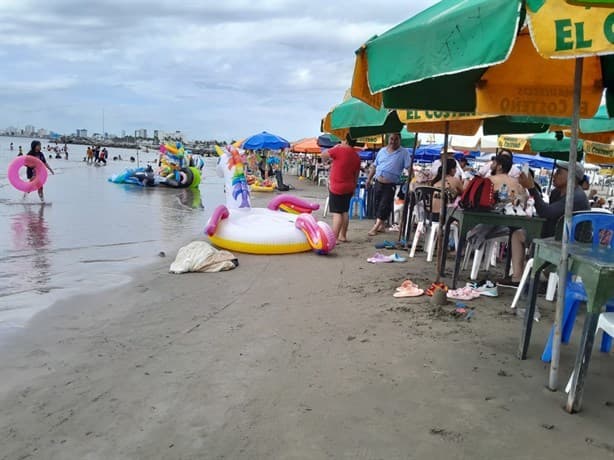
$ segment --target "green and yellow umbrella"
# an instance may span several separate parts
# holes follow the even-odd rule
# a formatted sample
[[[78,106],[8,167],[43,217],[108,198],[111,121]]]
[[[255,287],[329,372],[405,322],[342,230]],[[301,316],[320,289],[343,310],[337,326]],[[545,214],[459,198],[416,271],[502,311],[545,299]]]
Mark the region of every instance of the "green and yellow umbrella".
[[[439,110],[504,115],[522,115],[572,118],[569,178],[575,177],[576,149],[579,119],[594,117],[605,89],[611,114],[614,97],[614,0],[444,0],[365,43],[357,52],[351,94],[376,108]],[[561,281],[559,288],[549,386],[556,389],[560,354],[561,323],[566,284]],[[565,219],[559,276],[562,281],[567,278],[568,245],[573,205],[574,181],[569,179],[566,195]],[[575,374],[567,404],[567,411],[577,411],[581,404],[582,389]],[[523,347],[518,353],[524,358],[527,350]],[[592,323],[597,319],[592,315],[589,319]],[[526,19],[529,27],[523,27]]]
[[[552,132],[545,133],[518,135],[500,135],[498,138],[498,145],[500,148],[523,153],[532,154],[539,153],[543,156],[565,161],[569,161],[569,153],[571,146],[571,138]],[[576,151],[581,155],[583,142],[578,139]]]
[[[610,165],[614,164],[614,145],[610,144],[605,144],[592,141],[584,141],[584,149],[585,159],[588,163],[604,165]]]
[[[571,118],[574,89],[574,62],[569,57],[586,56],[583,71],[581,117],[590,118],[597,112],[604,88],[614,87],[614,57],[598,55],[610,53],[613,46],[607,39],[614,34],[609,18],[612,8],[589,8],[571,5],[561,0],[444,0],[365,43],[357,52],[351,92],[353,96],[375,107],[420,109],[504,115],[533,115]],[[526,14],[530,28],[522,28]]]

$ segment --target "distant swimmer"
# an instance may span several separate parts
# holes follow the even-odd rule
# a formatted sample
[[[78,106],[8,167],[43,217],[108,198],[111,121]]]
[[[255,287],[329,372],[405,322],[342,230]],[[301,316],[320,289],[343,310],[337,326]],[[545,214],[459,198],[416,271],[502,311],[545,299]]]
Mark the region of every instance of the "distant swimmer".
[[[55,174],[51,167],[48,164],[44,154],[41,151],[41,142],[34,140],[31,144],[31,148],[27,155],[29,156],[33,156],[43,162],[46,168],[53,174]],[[35,168],[26,167],[26,174],[28,179],[31,180],[35,177]],[[37,191],[41,202],[45,202],[44,197],[43,187],[41,186]],[[24,193],[24,200],[26,197],[28,193]]]
[[[22,146],[19,146],[19,151],[18,156],[22,156],[23,154]]]
[[[10,144],[10,151],[13,151],[14,150],[14,146],[12,141]]]

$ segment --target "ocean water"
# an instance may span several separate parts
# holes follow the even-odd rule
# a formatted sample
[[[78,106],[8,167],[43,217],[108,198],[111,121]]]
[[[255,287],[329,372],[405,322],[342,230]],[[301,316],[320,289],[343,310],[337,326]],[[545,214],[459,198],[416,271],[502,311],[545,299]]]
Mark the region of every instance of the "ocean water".
[[[161,251],[165,252],[170,266],[177,249],[184,243],[202,237],[204,227],[211,211],[224,201],[223,180],[215,175],[215,158],[206,159],[204,177],[199,189],[173,189],[162,186],[149,188],[109,183],[107,177],[137,165],[126,160],[131,156],[137,157],[135,150],[109,148],[109,157],[121,155],[124,161],[109,160],[107,166],[97,167],[82,162],[87,146],[68,145],[70,159],[47,159],[56,174],[50,175],[45,187],[45,198],[50,205],[41,206],[35,191],[23,202],[21,192],[14,189],[7,179],[7,167],[17,153],[17,146],[22,145],[26,153],[32,139],[0,137],[0,336],[8,331],[24,327],[33,315],[57,301],[72,295],[106,289],[129,280],[127,272],[157,260]],[[156,163],[157,152],[143,153],[139,153],[140,166]],[[15,150],[9,151],[10,142],[14,142]],[[45,153],[47,143],[42,141]]]

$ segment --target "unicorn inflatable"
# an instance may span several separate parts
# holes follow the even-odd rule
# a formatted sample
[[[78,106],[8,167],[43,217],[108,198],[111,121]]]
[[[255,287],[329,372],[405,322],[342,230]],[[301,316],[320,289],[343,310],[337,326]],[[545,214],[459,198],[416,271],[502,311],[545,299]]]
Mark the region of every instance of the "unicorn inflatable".
[[[220,158],[216,171],[219,176],[225,178],[226,205],[220,205],[214,211],[206,226],[205,231],[214,245],[233,251],[257,254],[278,254],[304,252],[314,250],[320,254],[327,254],[334,248],[336,241],[333,231],[326,223],[316,221],[311,212],[320,208],[318,204],[312,204],[291,195],[281,195],[272,200],[266,208],[251,208],[250,193],[245,174],[245,159],[234,146],[227,146],[224,150],[216,145],[216,150]]]

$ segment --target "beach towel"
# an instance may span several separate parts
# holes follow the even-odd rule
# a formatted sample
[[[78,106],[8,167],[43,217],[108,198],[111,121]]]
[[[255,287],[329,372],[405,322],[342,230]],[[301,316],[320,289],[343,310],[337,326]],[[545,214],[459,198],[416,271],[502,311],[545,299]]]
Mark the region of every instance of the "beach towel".
[[[171,264],[169,272],[176,274],[190,272],[215,272],[231,270],[238,266],[238,259],[230,252],[223,250],[217,250],[208,243],[204,241],[195,241],[179,249],[175,261]]]

